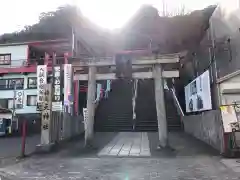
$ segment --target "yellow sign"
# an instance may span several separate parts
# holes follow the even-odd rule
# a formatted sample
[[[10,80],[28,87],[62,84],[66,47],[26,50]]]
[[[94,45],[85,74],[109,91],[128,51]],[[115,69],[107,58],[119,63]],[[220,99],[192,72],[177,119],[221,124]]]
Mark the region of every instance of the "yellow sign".
[[[232,132],[232,124],[239,122],[237,120],[237,118],[236,113],[234,108],[235,107],[231,105],[227,105],[225,106],[221,106],[220,108],[222,116],[223,125],[224,129],[224,132]]]

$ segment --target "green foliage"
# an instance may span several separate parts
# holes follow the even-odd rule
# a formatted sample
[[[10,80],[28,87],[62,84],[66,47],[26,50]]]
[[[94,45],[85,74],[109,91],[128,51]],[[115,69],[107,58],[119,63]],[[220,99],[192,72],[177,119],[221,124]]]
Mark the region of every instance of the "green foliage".
[[[76,7],[68,5],[63,7],[59,7],[56,11],[50,12],[45,12],[40,14],[39,18],[39,22],[31,26],[25,26],[24,29],[19,32],[7,33],[0,36],[0,43],[4,43],[19,42],[35,40],[45,40],[49,39],[66,38],[70,36],[72,31],[71,27],[72,27],[73,20],[79,17],[79,13]]]

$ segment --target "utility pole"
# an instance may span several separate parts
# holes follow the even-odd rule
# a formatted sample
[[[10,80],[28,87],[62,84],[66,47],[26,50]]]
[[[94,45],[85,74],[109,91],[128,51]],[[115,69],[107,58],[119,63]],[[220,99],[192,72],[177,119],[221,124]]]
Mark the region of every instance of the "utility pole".
[[[163,16],[167,15],[165,13],[165,0],[162,0],[162,6]]]
[[[13,105],[12,116],[11,127],[12,129],[12,125],[13,123],[12,122],[16,120],[15,113],[16,115],[16,81],[14,80],[13,82],[14,90]],[[16,126],[18,129],[18,122],[16,122]]]

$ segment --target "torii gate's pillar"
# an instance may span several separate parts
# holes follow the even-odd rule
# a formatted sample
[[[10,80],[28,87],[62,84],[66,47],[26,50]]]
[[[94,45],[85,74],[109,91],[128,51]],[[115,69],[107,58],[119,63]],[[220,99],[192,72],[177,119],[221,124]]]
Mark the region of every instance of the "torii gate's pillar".
[[[161,64],[155,64],[155,66],[153,67],[155,86],[155,97],[157,114],[158,124],[159,142],[160,147],[164,148],[168,145],[168,141],[167,126],[166,113],[164,97],[164,80],[162,76],[162,68]]]
[[[85,146],[91,145],[91,142],[93,138],[94,134],[94,119],[95,109],[95,105],[94,100],[95,102],[96,86],[96,67],[94,66],[89,66],[88,81],[88,88],[87,99],[87,103],[88,117],[86,122],[85,123]]]

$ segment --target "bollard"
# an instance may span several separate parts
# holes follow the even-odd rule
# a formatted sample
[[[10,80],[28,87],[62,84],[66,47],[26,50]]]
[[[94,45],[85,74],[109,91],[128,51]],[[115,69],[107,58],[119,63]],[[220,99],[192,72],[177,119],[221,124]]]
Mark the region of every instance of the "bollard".
[[[21,153],[21,157],[25,157],[25,152],[26,138],[26,128],[27,124],[26,120],[24,120],[22,126],[22,144]]]

